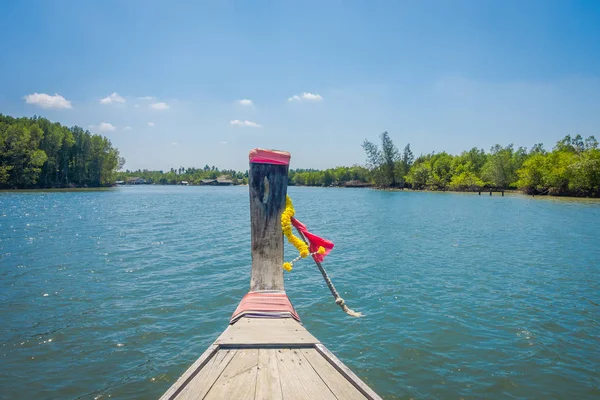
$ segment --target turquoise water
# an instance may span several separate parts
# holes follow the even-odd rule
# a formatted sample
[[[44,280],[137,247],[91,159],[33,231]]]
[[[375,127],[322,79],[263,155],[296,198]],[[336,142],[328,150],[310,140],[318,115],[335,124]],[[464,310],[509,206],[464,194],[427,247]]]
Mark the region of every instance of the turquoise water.
[[[286,289],[307,328],[383,397],[392,399],[527,398],[566,398],[591,399],[600,397],[600,202],[443,193],[389,192],[355,189],[289,188],[299,217],[316,233],[333,240],[337,245],[324,264],[349,306],[368,315],[364,319],[353,319],[340,312],[314,265],[305,259],[286,275]],[[249,286],[250,251],[248,187],[128,187],[99,192],[54,192],[0,193],[0,398],[91,399],[117,399],[158,398],[227,326],[228,319]],[[286,246],[288,260],[296,254]]]

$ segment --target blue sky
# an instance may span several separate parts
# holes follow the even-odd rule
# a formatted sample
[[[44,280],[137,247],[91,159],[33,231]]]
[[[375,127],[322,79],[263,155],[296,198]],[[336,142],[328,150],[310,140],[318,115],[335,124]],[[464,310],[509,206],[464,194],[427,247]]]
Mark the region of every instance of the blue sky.
[[[126,168],[167,169],[171,167],[214,165],[224,168],[247,169],[247,152],[254,147],[283,149],[292,152],[292,167],[321,168],[365,162],[361,144],[365,137],[376,141],[380,132],[387,130],[399,148],[410,142],[415,154],[444,151],[456,153],[474,146],[487,149],[495,143],[528,146],[541,141],[549,147],[566,134],[600,135],[600,1],[284,1],[115,1],[7,0],[0,3],[0,113],[18,116],[41,115],[70,126],[75,124],[109,137],[127,160]]]

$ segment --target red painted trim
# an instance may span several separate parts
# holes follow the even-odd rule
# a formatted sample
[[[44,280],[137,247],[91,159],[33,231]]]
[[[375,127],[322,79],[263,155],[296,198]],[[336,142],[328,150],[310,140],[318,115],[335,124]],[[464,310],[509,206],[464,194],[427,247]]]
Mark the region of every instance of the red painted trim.
[[[290,316],[300,322],[300,319],[297,313],[286,294],[283,292],[276,293],[270,292],[250,292],[244,296],[231,318],[231,321],[235,321],[240,314],[245,314],[249,316],[260,318],[282,318]]]

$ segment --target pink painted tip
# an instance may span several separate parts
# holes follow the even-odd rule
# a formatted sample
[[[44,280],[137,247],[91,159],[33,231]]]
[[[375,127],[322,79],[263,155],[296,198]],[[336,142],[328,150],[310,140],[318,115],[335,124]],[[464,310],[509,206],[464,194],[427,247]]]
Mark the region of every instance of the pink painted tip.
[[[249,159],[251,163],[275,164],[278,165],[289,165],[289,163],[291,156],[289,152],[273,150],[261,149],[252,149],[249,154]]]

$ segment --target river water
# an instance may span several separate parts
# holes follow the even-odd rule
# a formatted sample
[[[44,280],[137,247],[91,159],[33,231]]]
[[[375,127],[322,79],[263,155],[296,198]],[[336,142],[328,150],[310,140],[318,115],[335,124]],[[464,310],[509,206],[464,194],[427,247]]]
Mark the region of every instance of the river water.
[[[289,191],[299,218],[315,233],[335,241],[336,247],[323,264],[350,307],[367,314],[363,319],[351,319],[336,306],[316,267],[308,260],[300,261],[285,278],[286,289],[306,327],[370,386],[386,399],[600,398],[600,202],[489,195],[291,187]],[[249,286],[250,237],[247,187],[184,187],[142,186],[101,191],[0,193],[0,398],[89,399],[157,399],[227,326],[228,319]],[[286,246],[286,260],[296,257],[294,248]]]

